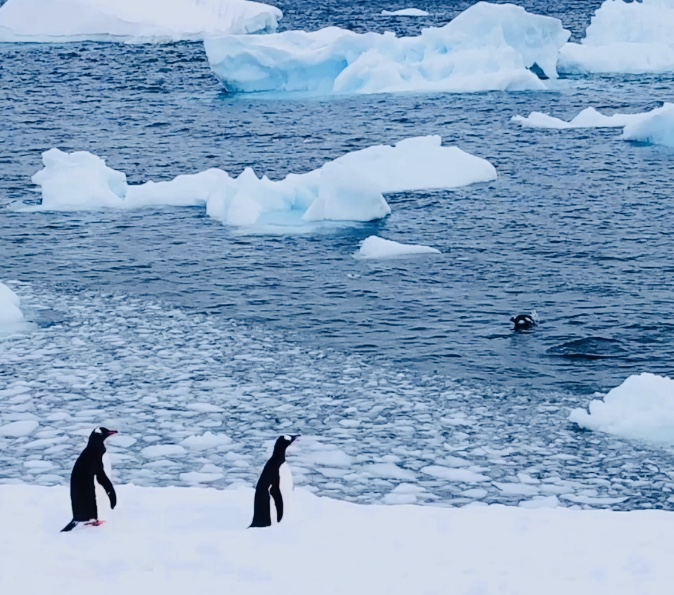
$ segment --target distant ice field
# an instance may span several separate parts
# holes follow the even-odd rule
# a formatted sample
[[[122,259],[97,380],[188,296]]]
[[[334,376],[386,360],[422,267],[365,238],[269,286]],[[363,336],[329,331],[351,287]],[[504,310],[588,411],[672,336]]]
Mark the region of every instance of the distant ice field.
[[[87,429],[106,420],[123,432],[113,449],[116,480],[151,486],[252,484],[264,461],[266,441],[291,430],[306,435],[293,457],[299,484],[334,497],[361,502],[516,503],[554,496],[561,505],[671,508],[672,448],[577,428],[568,415],[638,373],[672,375],[674,300],[672,293],[673,149],[620,139],[619,129],[538,130],[521,128],[510,118],[539,111],[568,121],[590,104],[603,114],[646,112],[673,98],[672,75],[565,76],[536,93],[406,94],[315,99],[230,97],[223,93],[198,43],[138,47],[119,44],[72,43],[68,45],[0,45],[3,83],[0,87],[0,280],[17,292],[30,332],[0,341],[0,481],[64,484]],[[250,166],[274,179],[315,169],[333,158],[370,146],[430,133],[494,164],[498,179],[459,189],[387,194],[393,214],[377,222],[327,226],[300,234],[249,232],[221,225],[198,208],[152,208],[141,211],[22,212],[1,208],[17,201],[40,202],[30,178],[41,166],[41,153],[53,147],[98,154],[135,184],[218,167],[236,175]],[[416,36],[422,26],[438,26],[469,4],[424,3],[430,17],[392,19],[378,14],[395,6],[379,0],[359,10],[343,2],[282,4],[282,27],[312,30],[330,25]],[[371,236],[435,247],[441,254],[395,259],[354,259],[362,241]],[[599,3],[526,3],[527,11],[559,17],[578,41]],[[509,317],[536,309],[542,322],[532,333],[514,335]],[[419,485],[422,491],[396,490],[400,483]]]

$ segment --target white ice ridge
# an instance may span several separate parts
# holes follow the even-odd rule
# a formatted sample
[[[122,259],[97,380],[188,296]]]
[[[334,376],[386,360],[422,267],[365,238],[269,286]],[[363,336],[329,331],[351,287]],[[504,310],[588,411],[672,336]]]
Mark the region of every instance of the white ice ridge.
[[[530,70],[535,64],[549,78],[557,78],[556,66],[559,50],[570,36],[558,19],[528,13],[519,5],[478,2],[442,28],[425,28],[419,36],[398,38],[392,33],[372,33],[360,34],[334,27],[312,32],[292,31],[262,36],[230,36],[205,40],[205,48],[211,67],[229,92],[293,91],[317,94],[341,94],[424,91],[471,92],[494,90],[544,90],[545,84]]]
[[[467,153],[456,147],[443,147],[439,135],[405,139],[393,146],[379,145],[346,154],[309,173],[287,175],[282,181],[272,181],[266,177],[258,178],[252,169],[246,168],[236,179],[219,169],[210,169],[196,174],[178,176],[171,181],[133,185],[127,184],[125,174],[108,167],[102,158],[87,152],[65,153],[55,148],[43,153],[44,168],[33,176],[32,180],[42,188],[42,204],[31,209],[44,210],[67,210],[109,208],[133,208],[164,205],[177,206],[206,205],[208,215],[229,225],[246,226],[296,218],[295,224],[326,220],[349,221],[367,221],[382,218],[391,212],[382,194],[386,193],[435,188],[453,188],[495,179],[496,171],[488,161]]]
[[[561,72],[570,73],[658,73],[674,71],[674,0],[647,0],[628,2],[621,0],[606,0],[596,12],[581,43],[568,43],[561,49],[558,67]]]
[[[643,373],[628,378],[619,386],[611,390],[601,399],[592,400],[589,405],[589,411],[582,408],[573,409],[568,419],[581,427],[633,439],[649,440],[674,444],[674,380],[649,373]]]
[[[430,14],[428,12],[417,8],[407,8],[403,9],[393,11],[382,10],[381,14],[384,16],[410,16],[414,17],[427,16]]]
[[[0,281],[0,334],[4,334],[13,330],[22,324],[24,320],[24,316],[20,308],[21,304],[19,296],[6,285]]]
[[[170,594],[208,592],[235,593],[239,595],[338,595],[368,592],[391,595],[426,593],[463,593],[537,595],[547,593],[633,595],[637,593],[669,595],[674,578],[671,538],[674,528],[674,513],[660,510],[625,512],[571,510],[562,508],[533,509],[499,506],[452,508],[406,505],[361,505],[315,496],[302,489],[295,489],[292,512],[280,525],[269,529],[247,529],[252,513],[253,489],[247,488],[220,490],[205,488],[152,488],[118,485],[118,506],[102,528],[80,526],[67,535],[58,531],[70,518],[68,487],[0,486],[0,522],[7,539],[0,540],[0,557],[3,561],[0,590],[8,594],[49,593],[75,595],[153,592]],[[38,558],[39,572],[25,571]]]
[[[141,42],[154,41],[200,40],[207,36],[214,35],[259,33],[275,31],[282,13],[278,8],[257,2],[242,0],[8,0],[0,9],[0,41],[59,42],[88,40]]]
[[[361,243],[360,249],[353,257],[361,259],[376,259],[434,253],[437,254],[441,252],[435,248],[423,245],[405,244],[389,240],[376,236],[370,236]]]
[[[674,147],[674,104],[666,102],[663,106],[647,112],[631,114],[616,113],[609,116],[602,114],[592,107],[585,108],[569,122],[540,112],[532,112],[528,117],[514,116],[511,121],[518,123],[524,127],[547,129],[595,128],[610,127],[623,127],[623,133],[620,138],[642,142],[649,144],[658,144]]]

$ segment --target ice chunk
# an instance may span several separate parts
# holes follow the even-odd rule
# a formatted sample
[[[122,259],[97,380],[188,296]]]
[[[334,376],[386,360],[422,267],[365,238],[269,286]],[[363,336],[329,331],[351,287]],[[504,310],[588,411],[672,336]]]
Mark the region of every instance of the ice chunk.
[[[632,140],[652,144],[656,144],[674,147],[674,104],[668,103],[662,107],[655,109],[648,113],[644,114],[639,118],[632,119],[625,127],[621,138],[628,140]]]
[[[443,467],[443,466],[432,465],[420,469],[424,473],[440,479],[468,483],[476,483],[490,480],[489,477],[479,473],[477,473],[467,469],[460,469]]]
[[[558,67],[561,72],[570,73],[629,73],[674,72],[674,3],[669,0],[644,0],[640,2],[625,2],[621,0],[605,0],[601,7],[596,11],[581,43],[569,43],[561,48]]]
[[[373,259],[388,258],[421,254],[436,253],[441,253],[436,249],[428,246],[409,244],[404,244],[374,236],[370,236],[362,242],[359,250],[353,257],[364,259]]]
[[[43,154],[44,168],[33,176],[33,181],[41,186],[43,198],[42,205],[23,208],[34,210],[112,208],[134,208],[165,205],[170,206],[205,206],[208,215],[228,225],[245,226],[289,221],[299,226],[318,220],[368,221],[386,216],[391,211],[382,193],[434,188],[453,188],[496,178],[496,171],[488,161],[469,154],[456,147],[443,147],[439,135],[405,139],[392,146],[378,145],[344,155],[311,172],[303,174],[290,174],[280,182],[258,177],[250,167],[234,179],[222,170],[212,169],[194,175],[181,175],[168,182],[149,182],[139,185],[128,185],[124,174],[108,167],[102,159],[90,153],[80,152],[68,154],[55,148]]]
[[[146,42],[157,41],[197,40],[214,35],[257,33],[275,31],[282,13],[278,8],[257,2],[241,0],[8,0],[0,9],[0,41],[56,42],[89,40]]]
[[[582,408],[573,409],[568,419],[584,428],[600,431],[629,438],[662,442],[670,444],[674,444],[674,381],[669,378],[648,373],[630,376],[619,386],[611,390],[601,399],[592,400],[589,405],[589,412]]]
[[[382,10],[381,14],[384,16],[410,16],[415,17],[428,16],[429,14],[428,12],[417,8],[408,8],[404,9],[396,10],[394,11]]]
[[[21,437],[28,436],[35,432],[39,426],[38,421],[28,420],[23,421],[16,421],[0,426],[0,436],[9,437]]]
[[[530,69],[535,65],[549,78],[557,78],[556,66],[559,50],[570,36],[558,19],[532,14],[515,5],[477,2],[443,27],[424,29],[419,36],[398,38],[391,33],[373,33],[359,34],[334,27],[312,32],[292,31],[262,36],[227,36],[205,40],[205,48],[211,67],[229,92],[295,91],[323,94],[341,93],[345,94],[424,91],[470,92],[492,90],[532,90],[544,88],[544,84]]]
[[[201,435],[192,435],[182,441],[181,445],[191,450],[196,450],[198,451],[211,449],[219,446],[231,444],[232,442],[231,438],[223,434],[214,434],[208,431]]]
[[[164,444],[160,445],[155,445],[146,447],[141,450],[142,455],[147,458],[155,458],[177,456],[183,456],[186,452],[185,448],[179,445]]]
[[[5,284],[0,282],[0,334],[3,334],[14,329],[23,322],[24,316],[20,308],[21,303],[19,296]]]
[[[532,112],[529,116],[525,117],[517,115],[512,118],[512,121],[520,124],[524,127],[535,128],[563,129],[580,128],[623,127],[629,123],[641,117],[641,114],[624,114],[618,113],[608,116],[602,114],[592,107],[588,107],[583,110],[576,116],[568,122],[552,116],[539,112]]]

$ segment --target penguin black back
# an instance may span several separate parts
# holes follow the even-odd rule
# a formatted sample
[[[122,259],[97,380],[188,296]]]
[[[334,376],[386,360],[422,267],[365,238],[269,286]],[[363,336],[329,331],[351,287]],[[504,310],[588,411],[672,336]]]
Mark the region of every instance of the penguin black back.
[[[537,323],[533,315],[521,314],[514,317],[511,317],[510,321],[513,322],[515,331],[529,330],[537,325]]]
[[[76,461],[71,474],[70,491],[73,519],[62,531],[71,531],[78,523],[98,519],[94,479],[102,486],[110,499],[110,505],[113,510],[116,505],[116,493],[112,484],[105,472],[103,462],[103,456],[106,451],[104,440],[118,432],[101,427],[95,429],[91,434],[87,445]]]
[[[280,487],[280,468],[285,462],[286,449],[300,436],[281,436],[276,441],[272,455],[265,465],[256,486],[254,500],[254,514],[253,519],[249,527],[267,527],[272,525],[270,496],[274,500],[277,522],[282,521],[284,509],[283,496]]]

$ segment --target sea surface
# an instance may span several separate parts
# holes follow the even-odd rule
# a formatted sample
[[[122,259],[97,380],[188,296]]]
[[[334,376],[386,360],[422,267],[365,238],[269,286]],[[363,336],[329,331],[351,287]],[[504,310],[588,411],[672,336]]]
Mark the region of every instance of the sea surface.
[[[477,502],[506,503],[555,496],[563,505],[670,508],[674,489],[673,449],[580,430],[568,421],[568,412],[640,372],[671,375],[674,346],[673,238],[674,150],[620,141],[618,129],[532,130],[513,125],[510,117],[538,110],[568,119],[589,104],[607,113],[644,111],[672,99],[673,76],[601,76],[561,78],[543,92],[451,94],[398,94],[312,99],[226,95],[208,66],[202,44],[138,45],[85,43],[0,45],[0,277],[20,295],[33,330],[0,340],[0,423],[34,419],[40,426],[28,436],[0,438],[0,482],[66,483],[72,463],[90,428],[105,422],[123,433],[111,443],[117,481],[149,485],[235,485],[255,482],[271,440],[281,432],[305,435],[291,456],[300,484],[319,493],[360,502],[394,502],[401,491],[421,502],[455,505]],[[48,148],[92,151],[135,183],[220,167],[235,176],[249,166],[273,179],[308,171],[348,151],[430,133],[494,163],[498,180],[457,189],[387,195],[393,214],[381,221],[286,235],[243,233],[207,217],[203,208],[162,208],[131,211],[17,212],[5,206],[40,200],[31,179]],[[430,17],[398,19],[379,16],[380,10],[403,8],[405,4],[292,1],[278,2],[285,14],[281,28],[311,30],[330,25],[414,35],[424,26],[443,25],[471,2],[424,2]],[[383,261],[358,261],[352,257],[362,239],[372,235],[439,248],[441,255]],[[599,2],[525,1],[528,11],[559,17],[579,40]],[[146,446],[176,444],[207,432],[226,435],[215,446],[154,454]],[[509,316],[537,310],[541,325],[532,333],[513,334]]]

